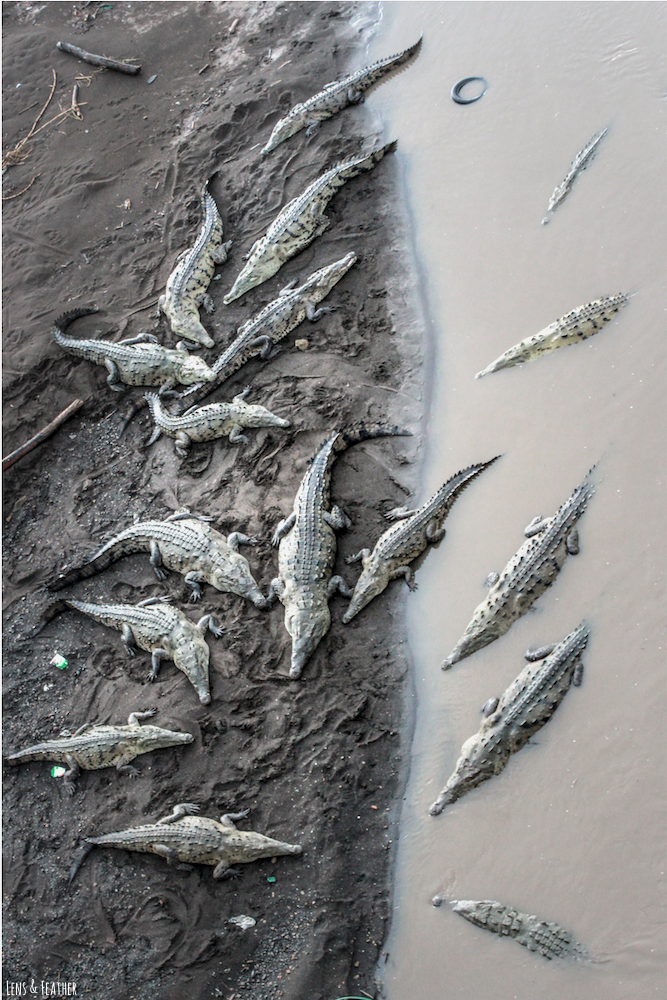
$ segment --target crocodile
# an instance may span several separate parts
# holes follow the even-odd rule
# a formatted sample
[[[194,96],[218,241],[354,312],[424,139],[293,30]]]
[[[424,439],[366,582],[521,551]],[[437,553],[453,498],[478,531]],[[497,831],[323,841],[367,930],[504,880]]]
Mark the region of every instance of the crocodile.
[[[577,308],[560,318],[538,333],[522,341],[507,351],[486,368],[476,374],[474,378],[480,378],[490,373],[524,363],[558,348],[578,343],[592,336],[601,330],[629,300],[629,295],[622,293],[604,297]]]
[[[26,748],[6,758],[8,763],[17,764],[40,760],[46,760],[69,765],[63,776],[64,787],[69,795],[74,795],[75,781],[81,770],[95,770],[115,766],[118,772],[135,778],[140,772],[130,764],[139,755],[163,748],[192,743],[195,738],[189,733],[175,732],[152,725],[141,726],[141,721],[156,715],[155,708],[141,712],[134,712],[129,715],[127,725],[99,725],[88,722],[81,726],[72,734],[62,733],[60,738],[51,740]]]
[[[215,202],[209,192],[207,183],[202,194],[203,223],[193,247],[184,251],[179,255],[176,266],[167,281],[165,293],[158,299],[158,315],[164,313],[174,334],[187,340],[211,348],[215,343],[200,321],[199,306],[202,305],[207,313],[213,313],[215,306],[207,291],[215,270],[215,265],[225,263],[232,241],[223,242],[223,224]]]
[[[402,436],[411,433],[396,427],[381,425],[366,426],[362,424],[347,431],[337,430],[321,445],[301,483],[295,499],[292,513],[278,524],[272,539],[273,546],[278,547],[279,577],[271,581],[269,597],[277,596],[285,608],[285,626],[292,639],[291,666],[289,676],[293,679],[299,678],[305,665],[328,630],[331,622],[328,600],[338,591],[348,599],[353,594],[340,575],[332,576],[336,553],[336,532],[351,526],[350,521],[338,504],[329,509],[331,472],[337,454],[358,441],[383,436]]]
[[[510,755],[519,751],[538,730],[542,728],[556,710],[572,684],[579,687],[583,674],[582,653],[587,644],[589,631],[585,624],[581,624],[557,645],[537,651],[545,657],[535,660],[537,653],[529,653],[529,663],[499,699],[490,699],[483,708],[484,716],[479,731],[464,743],[455,770],[429,811],[434,816],[478,785],[501,772],[507,765]]]
[[[150,598],[135,605],[102,605],[71,599],[55,602],[48,614],[48,619],[67,607],[77,610],[106,626],[120,631],[127,653],[134,656],[137,647],[152,653],[152,668],[147,679],[152,682],[157,678],[161,659],[172,659],[176,667],[184,673],[195,689],[202,704],[210,704],[211,700],[209,685],[209,662],[210,652],[204,637],[209,628],[217,638],[224,630],[215,624],[212,615],[205,615],[196,625],[179,610],[170,606],[167,602],[168,598]]]
[[[394,141],[372,152],[356,156],[339,163],[312,182],[301,195],[289,202],[280,212],[263,237],[254,243],[247,256],[247,262],[239,274],[231,290],[223,299],[225,305],[230,303],[277,273],[281,266],[325,232],[331,220],[324,214],[324,210],[339,188],[351,179],[374,168],[386,154],[394,152],[398,143]]]
[[[212,392],[251,359],[260,355],[264,359],[269,358],[273,346],[281,341],[307,318],[311,322],[316,322],[323,316],[332,311],[332,307],[317,307],[318,303],[326,296],[356,262],[358,258],[352,253],[312,273],[300,287],[293,287],[293,282],[281,290],[278,297],[238,329],[237,335],[211,367],[216,375],[216,381],[188,388],[181,393],[182,399],[197,403]]]
[[[123,556],[142,551],[149,551],[151,564],[159,581],[166,578],[165,568],[182,574],[191,592],[190,600],[197,601],[201,596],[201,583],[208,583],[221,592],[234,593],[251,601],[258,608],[268,608],[268,601],[262,594],[252,574],[247,559],[237,550],[240,544],[255,546],[258,540],[239,532],[232,532],[227,538],[209,524],[210,518],[192,514],[187,509],[167,517],[163,522],[157,520],[138,522],[114,537],[99,549],[80,567],[66,572],[47,585],[50,590],[59,590],[98,573]]]
[[[585,959],[586,950],[574,940],[572,934],[555,923],[540,920],[537,916],[523,913],[495,901],[451,900],[453,912],[457,913],[475,925],[502,936],[512,937],[520,944],[550,960],[554,958],[566,958]],[[437,896],[433,905],[440,905],[444,900]]]
[[[348,106],[363,103],[366,92],[409,61],[419,52],[423,41],[421,37],[415,44],[398,54],[383,58],[368,66],[362,68],[340,80],[330,83],[306,101],[295,105],[288,114],[277,122],[265,147],[261,150],[261,154],[267,154],[283,142],[303,129],[307,127],[307,136],[313,134],[320,124]]]
[[[596,134],[575,157],[565,178],[561,184],[556,187],[550,199],[546,216],[542,221],[542,225],[548,224],[552,214],[569,193],[577,177],[592,161],[597,152],[599,144],[607,133],[609,129],[605,128],[601,132]]]
[[[490,574],[486,581],[490,588],[487,597],[476,609],[462,637],[442,665],[443,671],[505,634],[514,622],[527,612],[537,598],[553,584],[568,555],[576,555],[579,551],[577,523],[595,490],[591,484],[584,481],[561,506],[552,518],[535,517],[525,529],[526,541],[510,560],[501,574]]]
[[[496,456],[492,460],[466,468],[453,476],[439,489],[437,493],[416,510],[396,508],[385,515],[388,519],[399,521],[383,533],[371,552],[367,547],[346,558],[346,563],[350,564],[361,561],[363,569],[354,589],[351,601],[342,619],[347,624],[374,598],[383,592],[392,580],[403,577],[412,592],[418,588],[410,564],[430,545],[439,543],[445,535],[444,523],[455,501],[473,480],[501,456]]]
[[[302,847],[279,841],[252,831],[237,830],[235,822],[248,816],[249,810],[225,814],[217,821],[211,818],[192,815],[199,812],[199,807],[192,803],[180,803],[174,806],[172,813],[153,824],[148,824],[91,838],[86,838],[84,851],[73,867],[69,877],[71,883],[86,855],[96,846],[107,846],[157,855],[164,858],[168,864],[188,869],[194,864],[214,865],[213,879],[221,880],[239,873],[230,866],[237,863],[248,863],[263,858],[302,854]]]
[[[275,415],[259,404],[249,404],[244,401],[251,387],[247,387],[242,393],[236,395],[231,402],[216,402],[201,407],[191,406],[182,416],[174,416],[164,409],[159,396],[153,393],[144,394],[156,426],[147,446],[154,443],[162,433],[175,439],[175,450],[181,457],[186,458],[192,443],[212,440],[228,435],[230,444],[248,443],[248,437],[241,432],[243,428],[277,427],[284,429],[290,427],[290,421]]]
[[[179,342],[176,349],[166,348],[158,344],[154,335],[146,333],[140,334],[136,337],[117,342],[90,339],[84,340],[65,336],[65,330],[77,318],[98,312],[97,307],[83,307],[66,312],[55,321],[52,334],[57,343],[69,353],[106,367],[108,371],[107,383],[113,391],[123,391],[123,385],[142,386],[161,386],[162,393],[173,388],[176,384],[187,385],[215,381],[215,374],[201,358],[189,354]]]

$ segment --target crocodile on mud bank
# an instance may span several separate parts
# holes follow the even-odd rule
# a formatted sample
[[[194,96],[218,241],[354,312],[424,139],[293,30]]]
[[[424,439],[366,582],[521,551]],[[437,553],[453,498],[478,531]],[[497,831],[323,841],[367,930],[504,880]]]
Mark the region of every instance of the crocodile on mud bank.
[[[336,532],[349,527],[352,523],[338,504],[329,509],[332,467],[337,454],[358,441],[384,436],[406,436],[410,431],[384,425],[361,425],[347,431],[336,431],[325,441],[314,457],[296,495],[293,512],[278,524],[272,539],[273,546],[278,548],[279,576],[271,582],[269,597],[277,596],[285,608],[285,626],[292,639],[290,678],[297,679],[320,642],[329,630],[331,620],[328,602],[337,591],[349,598],[353,594],[340,575],[332,576],[336,553]]]
[[[324,212],[329,202],[340,188],[349,180],[374,168],[387,154],[395,151],[398,143],[394,141],[372,152],[347,159],[331,168],[311,183],[301,195],[291,201],[284,207],[268,229],[265,235],[254,243],[247,256],[247,262],[239,274],[231,290],[222,300],[228,304],[271,277],[290,259],[305,248],[316,238],[324,233],[331,222]]]
[[[510,756],[520,750],[528,741],[551,717],[565,696],[571,685],[580,686],[583,673],[582,654],[588,640],[588,627],[582,624],[557,645],[526,653],[529,663],[499,699],[490,699],[483,708],[484,717],[478,732],[464,743],[455,770],[429,811],[434,816],[478,785],[501,772],[507,764]]]
[[[558,348],[578,343],[592,336],[601,330],[629,300],[629,296],[623,292],[611,296],[607,296],[576,308],[536,334],[522,341],[507,351],[486,368],[475,375],[476,379],[499,370],[521,364]]]
[[[120,342],[73,338],[65,335],[65,330],[75,319],[98,312],[97,307],[85,307],[66,312],[56,320],[51,332],[57,343],[69,353],[106,367],[108,371],[107,384],[115,391],[123,391],[123,385],[140,386],[161,386],[161,392],[172,389],[176,384],[187,385],[215,381],[215,374],[201,358],[190,354],[178,344],[176,349],[169,349],[159,345],[154,335],[145,333]]]
[[[163,521],[138,522],[108,541],[80,567],[67,571],[46,585],[50,590],[57,591],[98,573],[123,556],[143,551],[150,551],[150,562],[159,581],[166,578],[165,568],[183,575],[186,583],[191,590],[191,601],[201,598],[201,583],[208,583],[221,592],[234,593],[251,601],[258,608],[268,608],[268,602],[261,592],[252,574],[247,560],[238,550],[239,545],[257,545],[257,540],[239,532],[232,532],[227,538],[209,524],[209,518],[196,515],[184,510],[171,515]]]
[[[453,911],[477,926],[503,937],[512,937],[520,944],[550,960],[556,958],[568,958],[583,959],[587,957],[586,950],[574,940],[572,934],[555,923],[541,920],[536,916],[520,912],[496,901],[450,900]],[[437,895],[433,900],[433,905],[440,906],[445,900]]]
[[[114,766],[118,772],[135,778],[140,772],[130,764],[138,756],[158,749],[193,743],[194,737],[189,733],[175,732],[152,725],[141,725],[141,720],[155,716],[157,709],[130,713],[127,725],[100,725],[92,723],[85,723],[71,735],[61,734],[60,738],[50,740],[24,749],[5,758],[8,764],[16,764],[45,760],[68,765],[68,769],[63,776],[64,787],[69,795],[74,794],[76,778],[81,770],[96,770]]]
[[[403,577],[411,591],[417,588],[410,565],[428,546],[439,543],[445,536],[444,522],[456,500],[471,482],[501,456],[496,456],[492,460],[469,467],[451,477],[434,496],[416,510],[397,508],[384,516],[399,521],[384,532],[371,552],[367,547],[345,560],[349,564],[361,561],[363,570],[355,586],[351,601],[342,619],[345,624],[351,621],[368,603],[385,590],[391,581]]]
[[[245,403],[245,398],[252,387],[248,387],[241,393],[236,395],[231,402],[216,402],[199,407],[193,406],[180,416],[174,416],[165,409],[158,394],[145,394],[155,427],[147,446],[152,445],[163,433],[175,440],[175,450],[182,458],[186,458],[193,442],[202,442],[228,436],[230,445],[248,443],[248,437],[241,432],[246,428],[272,427],[285,429],[290,427],[290,421],[275,415],[262,405]]]
[[[552,214],[561,202],[566,198],[579,174],[588,167],[597,153],[598,147],[601,141],[607,133],[608,129],[606,128],[600,132],[596,134],[575,157],[565,178],[561,184],[556,187],[550,199],[546,215],[542,221],[542,225],[548,224]]]
[[[166,316],[172,331],[176,336],[206,347],[214,347],[214,342],[200,320],[199,307],[203,306],[207,313],[213,313],[215,306],[207,291],[214,274],[216,264],[225,263],[232,241],[223,242],[223,225],[215,202],[209,192],[207,183],[202,195],[203,222],[194,245],[180,254],[175,268],[168,278],[165,291],[158,301],[158,317],[162,312]]]
[[[265,147],[260,151],[265,155],[280,144],[303,129],[307,128],[307,135],[311,135],[319,126],[323,122],[348,106],[363,103],[366,92],[408,63],[420,50],[422,43],[422,37],[415,44],[398,54],[383,58],[368,66],[362,68],[340,80],[326,85],[322,90],[305,101],[294,106],[287,115],[277,122]]]
[[[196,625],[179,610],[170,606],[164,598],[150,598],[135,605],[101,605],[70,599],[55,602],[49,610],[42,627],[57,614],[66,608],[78,610],[95,621],[121,632],[123,641],[128,655],[135,655],[137,647],[152,653],[152,668],[147,679],[153,682],[157,677],[162,659],[171,659],[177,668],[184,673],[195,689],[202,704],[210,704],[209,671],[210,651],[204,637],[208,629],[218,638],[223,630],[214,624],[213,615],[205,615]]]
[[[194,864],[214,865],[213,877],[218,881],[239,873],[230,866],[239,863],[248,863],[263,858],[302,854],[302,847],[279,841],[254,832],[237,830],[235,822],[246,817],[250,810],[222,815],[219,822],[210,818],[191,815],[198,812],[200,807],[191,803],[180,803],[174,806],[172,813],[156,822],[92,838],[86,838],[86,847],[71,870],[69,881],[73,880],[83,860],[94,846],[108,846],[126,850],[155,854],[163,858],[170,864],[187,869]]]
[[[536,517],[525,529],[527,540],[510,560],[499,577],[491,573],[487,581],[490,587],[487,598],[477,607],[463,635],[451,653],[442,664],[443,671],[505,634],[510,628],[554,582],[568,555],[579,553],[579,540],[576,525],[594,492],[593,486],[585,480],[551,518]]]
[[[188,402],[179,404],[184,408],[206,397],[254,357],[261,356],[264,360],[271,356],[273,346],[282,340],[306,319],[314,323],[331,311],[333,307],[316,307],[359,259],[354,253],[349,253],[343,258],[312,273],[303,284],[295,288],[291,284],[282,289],[278,297],[238,329],[237,335],[211,367],[217,379],[200,386],[193,386],[181,393],[181,398]]]

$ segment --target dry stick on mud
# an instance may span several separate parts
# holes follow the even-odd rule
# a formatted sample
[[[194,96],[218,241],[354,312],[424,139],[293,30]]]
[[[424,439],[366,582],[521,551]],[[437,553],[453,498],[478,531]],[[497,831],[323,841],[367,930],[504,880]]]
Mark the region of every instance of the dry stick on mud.
[[[53,434],[57,428],[78,410],[83,404],[83,400],[76,399],[42,430],[22,446],[3,459],[2,464],[2,472],[6,471],[20,459]]]
[[[59,41],[55,44],[59,50],[76,56],[82,60],[90,64],[132,75],[138,75],[141,71],[141,65],[131,65],[115,59],[90,53],[80,48],[69,43]]]

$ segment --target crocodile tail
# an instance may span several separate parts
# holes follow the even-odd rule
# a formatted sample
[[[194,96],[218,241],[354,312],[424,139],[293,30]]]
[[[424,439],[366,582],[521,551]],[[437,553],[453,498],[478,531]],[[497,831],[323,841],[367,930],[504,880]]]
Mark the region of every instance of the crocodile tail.
[[[483,463],[474,464],[457,473],[444,483],[434,498],[436,502],[441,499],[446,499],[450,506],[466,488],[472,482],[485,470],[503,456],[498,455],[491,459]]]
[[[390,425],[382,423],[369,424],[362,422],[347,429],[342,429],[337,432],[332,451],[338,453],[363,440],[388,436],[412,436],[412,432],[396,425]]]
[[[116,538],[115,543],[107,544],[95,555],[82,565],[59,575],[46,583],[47,589],[52,592],[61,590],[73,584],[97,574],[106,568],[123,555],[136,551],[135,545],[128,548]]]
[[[68,601],[62,599],[58,599],[50,603],[44,610],[40,621],[31,635],[36,635],[57,616],[68,609],[70,605]]]
[[[54,329],[54,335],[56,330],[62,335],[71,323],[78,318],[99,312],[99,308],[95,306],[90,307],[82,307],[71,310],[64,313],[55,320]]]
[[[78,872],[83,862],[95,845],[94,843],[86,842],[80,851],[74,862],[69,874],[68,883],[71,884]]]
[[[417,42],[400,53],[380,59],[369,67],[361,81],[365,93],[371,92],[379,82],[384,83],[401,69],[420,51],[424,36],[420,36]]]

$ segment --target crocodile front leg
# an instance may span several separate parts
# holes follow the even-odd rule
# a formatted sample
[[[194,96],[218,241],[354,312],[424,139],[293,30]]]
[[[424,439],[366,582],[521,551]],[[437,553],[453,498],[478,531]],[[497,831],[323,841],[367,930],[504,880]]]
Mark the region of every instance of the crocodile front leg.
[[[168,651],[162,648],[158,648],[153,650],[151,659],[152,667],[147,679],[151,682],[155,681],[159,672],[161,660],[165,658],[169,659],[170,655]]]
[[[189,600],[192,602],[196,602],[201,598],[202,594],[200,583],[206,582],[204,574],[198,571],[190,571],[185,575],[184,580],[185,582],[191,589]]]
[[[427,525],[426,532],[426,537],[429,543],[436,544],[444,538],[446,534],[446,530],[444,526],[437,527],[437,522],[433,521]]]
[[[217,639],[224,634],[224,628],[215,624],[213,616],[209,614],[200,619],[196,626],[205,637],[207,630],[210,630]]]
[[[175,822],[187,815],[192,815],[199,812],[200,808],[197,804],[189,803],[179,803],[174,806],[171,813],[157,821],[155,825],[168,825]]]
[[[279,297],[283,297],[288,294],[296,287],[297,283],[297,279],[295,278],[289,281],[279,292]]]
[[[334,505],[330,511],[322,511],[323,520],[335,531],[341,531],[351,528],[352,522],[339,505]]]
[[[177,381],[173,378],[169,378],[163,383],[158,390],[158,396],[163,397],[172,394]]]
[[[131,755],[127,754],[119,758],[115,766],[118,772],[126,774],[131,778],[139,777],[140,772],[136,767],[132,766],[130,762],[134,759]]]
[[[259,540],[253,536],[248,536],[240,532],[232,532],[227,539],[227,543],[231,551],[238,552],[240,544],[254,546],[259,544]]]
[[[138,335],[136,337],[122,340],[118,343],[128,346],[141,343],[148,343],[158,344],[158,338],[154,335],[146,332]]]
[[[415,510],[409,509],[403,506],[394,508],[384,514],[385,519],[392,521],[407,518],[416,512]]]
[[[271,606],[278,599],[283,597],[285,590],[285,583],[279,578],[274,578],[270,584],[267,596],[267,600]]]
[[[252,340],[250,346],[255,347],[261,347],[260,356],[263,360],[267,360],[271,355],[273,346],[273,342],[268,335],[263,335]]]
[[[357,105],[365,102],[365,98],[364,92],[360,90],[356,90],[352,87],[349,87],[347,91],[347,96],[348,100],[351,105]]]
[[[162,559],[158,543],[155,539],[151,539],[150,546],[150,562],[154,570],[156,577],[161,581],[166,579],[167,573],[162,568]]]
[[[334,307],[325,306],[318,308],[311,302],[306,302],[306,317],[310,322],[315,323],[323,316],[334,311]]]
[[[321,123],[317,120],[312,120],[308,125],[306,129],[306,137],[309,137],[313,135],[317,132],[319,128]]]
[[[69,767],[63,776],[63,786],[68,796],[73,796],[75,792],[75,783],[80,771],[79,766],[75,760],[70,754],[66,754],[65,759]]]
[[[75,731],[71,736],[76,737],[80,735],[88,729],[92,727],[95,724],[91,722],[86,722]]]
[[[247,436],[242,433],[241,425],[234,425],[229,435],[229,441],[231,444],[242,443],[248,443],[249,440]]]
[[[106,357],[104,363],[109,373],[107,378],[107,382],[109,386],[113,391],[120,392],[124,391],[124,387],[121,383],[119,370],[113,359]]]
[[[353,592],[340,575],[334,575],[329,582],[327,588],[328,597],[332,598],[337,591],[344,597],[349,599],[353,596]]]
[[[296,521],[296,514],[293,512],[289,517],[280,521],[276,528],[272,537],[271,543],[273,547],[278,547],[281,540],[293,527]]]
[[[347,556],[344,561],[349,565],[359,562],[361,562],[363,567],[371,554],[371,550],[367,548],[364,548],[354,555]]]
[[[153,717],[157,712],[157,708],[152,708],[147,710],[134,712],[129,715],[128,720],[128,726],[138,726],[142,720]]]
[[[566,546],[568,553],[574,555],[579,554],[579,538],[578,529],[576,527],[570,531],[566,537]]]
[[[556,644],[550,644],[534,649],[528,649],[524,655],[525,659],[529,662],[535,662],[545,658],[555,649]]]
[[[246,818],[251,810],[247,809],[237,813],[231,813],[222,815],[220,819],[221,826],[222,825],[236,830],[235,821]]]
[[[248,385],[243,389],[243,391],[235,396],[232,401],[235,404],[242,402],[246,399],[249,394],[251,390],[252,386]]]

